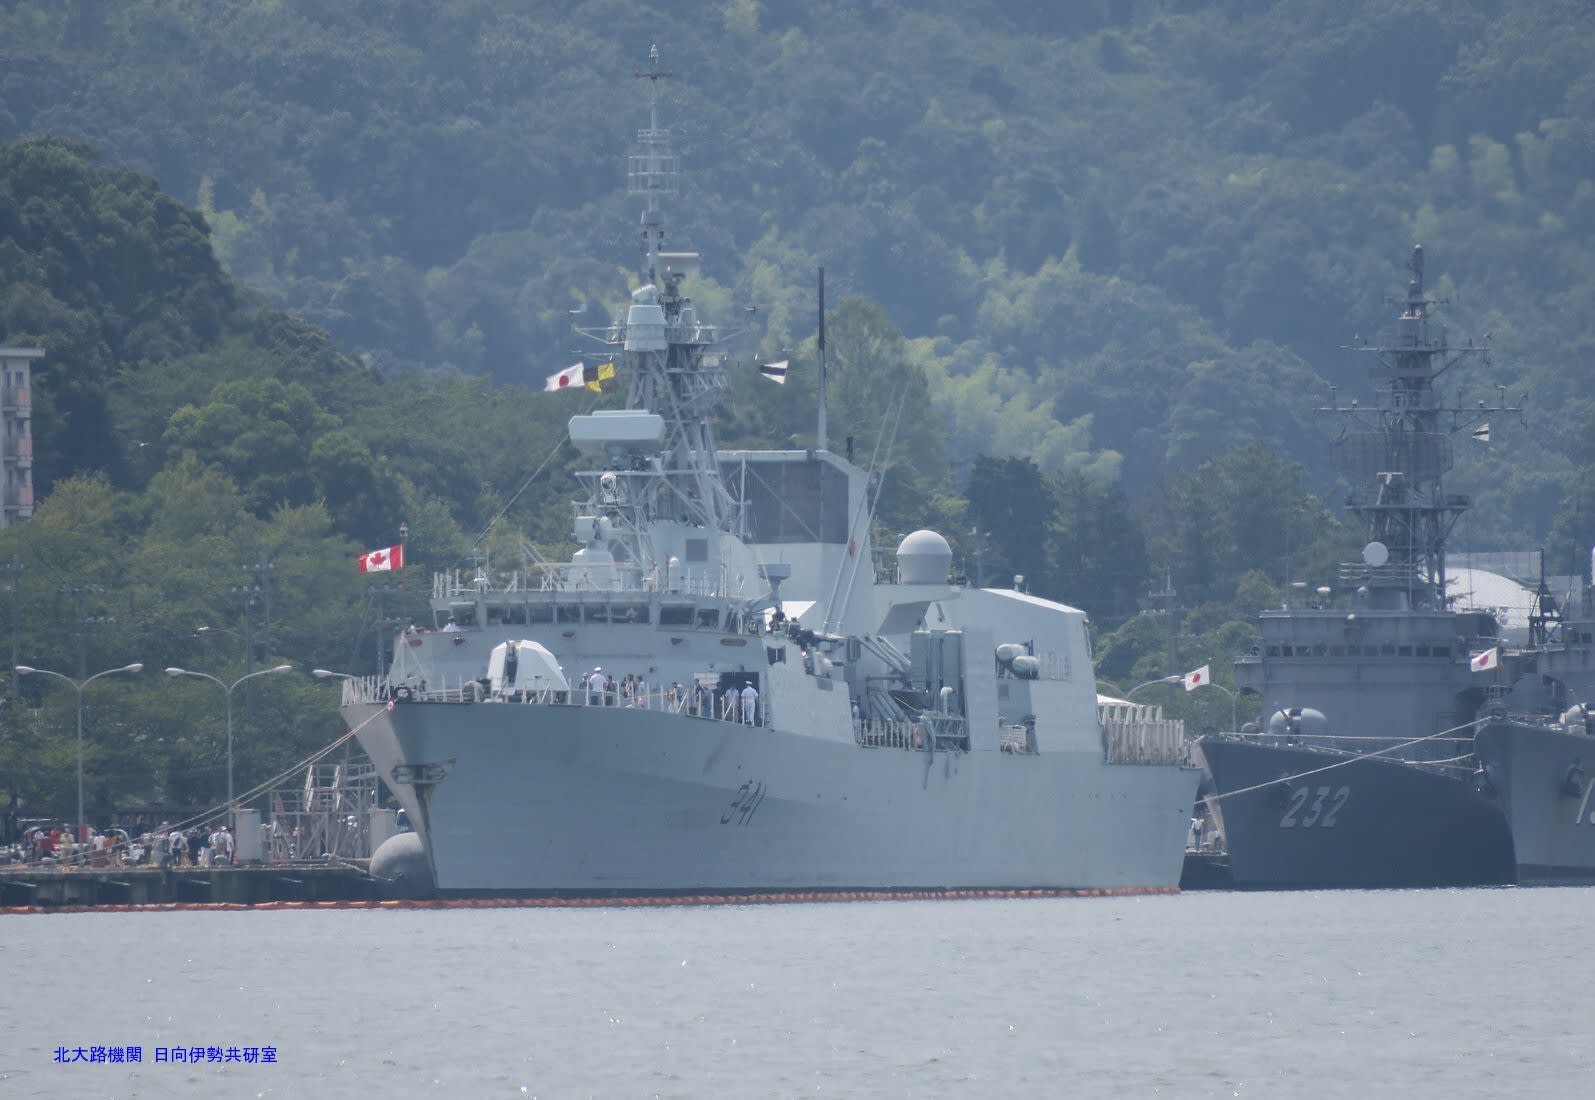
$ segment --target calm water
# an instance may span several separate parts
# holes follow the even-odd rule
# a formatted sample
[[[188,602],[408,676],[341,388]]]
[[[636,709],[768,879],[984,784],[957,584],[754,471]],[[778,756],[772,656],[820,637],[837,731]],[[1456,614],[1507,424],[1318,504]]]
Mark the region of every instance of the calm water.
[[[0,1097],[745,1096],[1473,1096],[1587,1094],[1595,1077],[1595,954],[1586,947],[1595,890],[1478,890],[1385,893],[1191,894],[1173,898],[836,904],[704,909],[104,914],[0,917]],[[150,1065],[155,1046],[276,1046],[277,1064]],[[55,1064],[55,1048],[139,1045],[145,1064]]]

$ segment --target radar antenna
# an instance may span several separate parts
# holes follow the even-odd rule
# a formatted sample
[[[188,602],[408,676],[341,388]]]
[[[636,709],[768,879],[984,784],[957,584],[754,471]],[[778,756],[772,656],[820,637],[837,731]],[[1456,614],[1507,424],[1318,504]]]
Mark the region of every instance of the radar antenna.
[[[657,113],[660,80],[673,77],[673,72],[660,69],[657,44],[650,47],[648,71],[635,71],[634,78],[649,80],[649,126],[637,132],[637,151],[628,157],[628,194],[644,196],[646,203],[642,216],[642,247],[648,283],[658,284],[659,254],[663,248],[664,232],[660,215],[660,198],[677,194],[679,185],[679,161],[672,151],[670,130],[659,128]]]
[[[1447,301],[1425,293],[1425,253],[1421,245],[1412,248],[1406,267],[1411,275],[1406,295],[1398,300],[1402,310],[1393,329],[1382,331],[1372,343],[1361,342],[1350,350],[1375,357],[1370,372],[1379,380],[1382,400],[1377,405],[1341,404],[1332,392],[1332,406],[1318,411],[1339,414],[1348,424],[1335,444],[1337,464],[1352,487],[1345,506],[1362,523],[1369,548],[1379,547],[1372,557],[1341,566],[1342,584],[1368,587],[1386,603],[1435,609],[1445,605],[1445,548],[1453,527],[1472,502],[1467,496],[1444,492],[1443,480],[1454,464],[1451,435],[1486,424],[1490,416],[1522,410],[1503,401],[1464,409],[1460,400],[1448,406],[1440,403],[1435,380],[1470,355],[1489,361],[1486,342],[1449,346],[1444,329],[1431,321],[1434,307]]]

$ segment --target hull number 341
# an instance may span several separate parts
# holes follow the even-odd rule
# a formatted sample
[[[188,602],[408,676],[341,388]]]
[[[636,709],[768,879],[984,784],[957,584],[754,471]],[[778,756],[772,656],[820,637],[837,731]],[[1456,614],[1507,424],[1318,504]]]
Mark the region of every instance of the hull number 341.
[[[1288,804],[1280,821],[1280,828],[1335,828],[1337,815],[1350,797],[1351,790],[1349,786],[1332,787],[1327,785],[1318,787],[1302,786],[1294,788],[1291,792]]]

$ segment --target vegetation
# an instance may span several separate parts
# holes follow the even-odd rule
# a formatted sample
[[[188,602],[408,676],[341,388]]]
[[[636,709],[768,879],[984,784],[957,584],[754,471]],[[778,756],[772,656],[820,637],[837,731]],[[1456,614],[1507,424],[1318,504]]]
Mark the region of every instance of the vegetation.
[[[887,457],[878,541],[924,524],[949,533],[964,568],[1080,604],[1093,614],[1104,677],[1143,679],[1208,661],[1222,680],[1256,610],[1302,579],[1317,584],[1357,542],[1336,522],[1328,427],[1311,413],[1329,394],[1368,395],[1367,379],[1338,348],[1388,322],[1409,244],[1421,240],[1455,340],[1490,333],[1494,362],[1446,381],[1463,399],[1529,393],[1530,421],[1493,425],[1492,445],[1463,447],[1454,481],[1476,504],[1458,538],[1477,550],[1549,546],[1555,569],[1582,570],[1595,534],[1595,405],[1580,380],[1595,292],[1595,12],[1570,0],[1096,1],[1060,6],[730,1],[715,7],[381,0],[360,3],[17,0],[0,12],[0,341],[46,347],[34,390],[39,516],[0,536],[0,558],[24,565],[6,612],[27,662],[75,674],[135,660],[241,676],[246,622],[256,668],[285,655],[338,669],[368,667],[375,607],[347,560],[408,526],[411,560],[440,565],[518,551],[518,535],[563,550],[561,429],[572,403],[536,392],[564,359],[572,310],[594,323],[621,306],[632,259],[619,146],[646,117],[634,73],[657,33],[664,67],[660,123],[674,129],[687,177],[669,213],[673,244],[703,249],[708,272],[692,284],[706,317],[749,320],[745,351],[791,358],[791,382],[778,396],[743,369],[720,427],[726,443],[807,444],[814,389],[813,269],[827,266],[833,444]],[[90,787],[103,801],[213,799],[221,783],[215,727],[220,691],[196,681],[153,688],[108,681],[91,687]],[[64,805],[71,780],[70,691],[35,676],[0,721],[0,782],[31,805]],[[285,677],[256,681],[244,722],[253,779],[338,730],[327,689]],[[269,651],[258,569],[272,562]]]

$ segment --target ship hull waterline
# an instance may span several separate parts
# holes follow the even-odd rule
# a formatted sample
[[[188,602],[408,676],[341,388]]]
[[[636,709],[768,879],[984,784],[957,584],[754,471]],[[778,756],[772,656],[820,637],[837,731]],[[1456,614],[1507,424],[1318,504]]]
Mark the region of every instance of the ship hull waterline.
[[[1207,737],[1201,747],[1218,796],[1233,885],[1239,889],[1359,889],[1513,885],[1516,879],[1512,840],[1499,802],[1476,791],[1472,782],[1396,760],[1356,756],[1338,751]]]
[[[1513,840],[1518,882],[1523,885],[1584,885],[1595,883],[1595,737],[1526,722],[1496,721],[1482,726],[1475,738],[1475,750],[1503,804]]]
[[[417,702],[392,707],[351,703],[344,715],[419,832],[440,894],[609,895],[879,891],[1036,890],[1091,893],[1176,891],[1197,771],[1175,765],[1109,765],[1090,753],[931,752],[858,746],[779,730],[626,708]],[[433,781],[403,782],[426,768]]]

